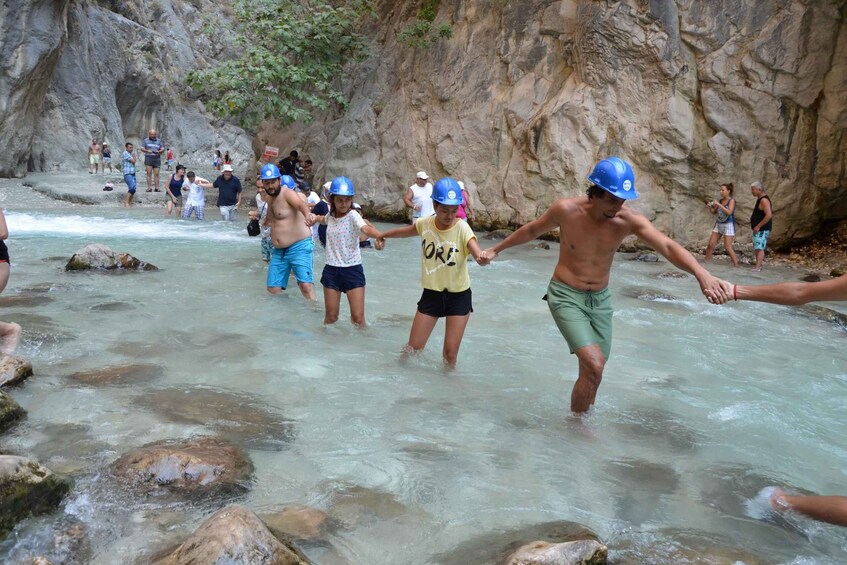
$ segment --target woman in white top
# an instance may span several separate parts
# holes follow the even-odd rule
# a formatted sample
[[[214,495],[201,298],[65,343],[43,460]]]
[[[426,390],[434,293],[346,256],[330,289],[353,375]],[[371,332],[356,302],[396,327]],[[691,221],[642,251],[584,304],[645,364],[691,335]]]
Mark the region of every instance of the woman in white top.
[[[330,213],[323,216],[316,216],[315,220],[327,225],[326,240],[326,263],[320,281],[323,287],[325,307],[325,325],[333,324],[338,320],[340,305],[341,293],[347,293],[352,323],[358,327],[365,327],[365,280],[359,245],[359,236],[362,232],[372,237],[379,237],[380,232],[367,224],[358,212],[353,209],[354,184],[349,178],[341,176],[332,181],[329,191]]]

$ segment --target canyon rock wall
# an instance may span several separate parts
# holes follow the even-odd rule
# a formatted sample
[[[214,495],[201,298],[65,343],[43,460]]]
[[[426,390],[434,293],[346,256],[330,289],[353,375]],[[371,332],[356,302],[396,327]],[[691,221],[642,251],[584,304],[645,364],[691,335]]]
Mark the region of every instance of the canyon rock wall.
[[[588,185],[584,179],[597,159],[616,154],[632,162],[641,199],[631,204],[684,245],[704,243],[714,221],[703,203],[717,196],[719,182],[735,183],[741,240],[750,237],[751,181],[763,180],[775,205],[774,243],[784,245],[816,234],[824,223],[847,219],[847,31],[844,1],[738,0],[523,1],[453,0],[440,2],[434,25],[449,23],[454,37],[437,41],[429,48],[412,48],[398,43],[397,33],[415,17],[415,5],[379,0],[370,58],[348,69],[349,109],[283,129],[268,124],[253,143],[257,155],[265,142],[307,153],[315,161],[319,178],[345,174],[353,178],[360,194],[385,216],[402,210],[402,195],[417,170],[424,169],[433,177],[452,176],[467,183],[482,221],[491,225],[519,224],[535,217],[557,197],[580,195]]]
[[[4,73],[0,81],[0,176],[22,176],[28,171],[81,170],[87,166],[86,150],[91,138],[109,142],[117,159],[125,141],[139,142],[151,127],[156,128],[167,144],[174,147],[181,162],[209,165],[214,149],[230,150],[237,162],[252,159],[251,139],[242,129],[219,121],[208,115],[184,83],[187,73],[231,52],[227,15],[219,4],[207,0],[57,1],[8,0],[0,8],[0,48],[3,54]]]

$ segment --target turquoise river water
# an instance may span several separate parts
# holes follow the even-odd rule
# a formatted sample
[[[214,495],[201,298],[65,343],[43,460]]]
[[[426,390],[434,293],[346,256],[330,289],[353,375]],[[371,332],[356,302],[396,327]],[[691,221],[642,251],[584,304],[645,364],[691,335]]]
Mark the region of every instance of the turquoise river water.
[[[94,563],[129,563],[151,551],[180,541],[225,502],[174,503],[140,498],[114,487],[107,466],[129,449],[157,440],[216,434],[235,439],[246,448],[256,468],[250,491],[233,501],[262,513],[295,504],[326,511],[334,524],[322,539],[300,545],[317,564],[489,563],[485,540],[509,540],[508,533],[567,520],[585,525],[610,546],[612,563],[679,563],[681,552],[739,551],[767,563],[842,563],[847,561],[847,536],[842,529],[801,519],[758,519],[750,501],[763,486],[774,484],[806,492],[847,495],[847,421],[847,329],[801,309],[753,303],[712,306],[703,299],[695,282],[659,276],[674,269],[667,263],[640,263],[621,255],[613,268],[615,340],[595,409],[580,422],[569,417],[569,395],[577,369],[542,300],[558,250],[524,248],[507,252],[489,267],[470,266],[475,307],[454,372],[442,370],[440,352],[443,325],[438,325],[425,354],[402,365],[399,359],[419,294],[419,240],[391,240],[385,252],[365,251],[367,329],[356,332],[345,318],[332,328],[322,327],[322,308],[307,305],[296,290],[278,298],[266,294],[258,240],[246,236],[244,211],[236,223],[222,223],[211,206],[206,222],[166,220],[159,209],[62,204],[7,181],[0,192],[11,234],[12,280],[3,295],[32,298],[1,307],[0,318],[25,326],[19,354],[32,359],[36,374],[10,394],[28,411],[28,418],[0,439],[0,446],[73,476],[74,488],[57,513],[24,521],[0,546],[0,560],[10,563],[36,553],[54,527],[70,518],[85,525]],[[64,273],[63,266],[72,253],[89,243],[101,243],[159,266],[159,272],[117,275]],[[160,374],[133,385],[84,385],[68,377],[75,372],[131,363],[154,364]],[[284,436],[239,430],[238,411],[268,414],[287,425]],[[716,261],[713,272],[737,281],[766,282],[797,275],[784,271],[755,273]],[[196,404],[217,406],[224,424],[180,418],[180,409],[203,411]],[[316,252],[315,270],[319,275],[324,254]],[[844,313],[846,304],[821,304]]]

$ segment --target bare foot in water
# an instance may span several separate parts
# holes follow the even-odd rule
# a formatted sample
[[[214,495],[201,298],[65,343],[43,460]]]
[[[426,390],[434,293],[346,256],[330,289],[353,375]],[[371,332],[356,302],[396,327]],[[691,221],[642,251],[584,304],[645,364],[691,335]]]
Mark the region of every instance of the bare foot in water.
[[[16,323],[12,323],[0,322],[0,354],[7,355],[11,355],[17,348],[22,330],[20,325]]]

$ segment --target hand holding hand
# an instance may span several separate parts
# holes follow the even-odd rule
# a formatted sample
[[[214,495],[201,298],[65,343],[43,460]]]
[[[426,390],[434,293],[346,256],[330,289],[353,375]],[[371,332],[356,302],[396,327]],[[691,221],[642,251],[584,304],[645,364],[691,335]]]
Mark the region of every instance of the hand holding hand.
[[[310,227],[315,223],[316,219],[316,218],[315,214],[311,213],[309,213],[305,218],[305,222],[308,227]]]
[[[378,250],[382,250],[384,249],[386,244],[386,240],[385,238],[380,236],[381,237],[376,238],[375,243],[375,248]]]

